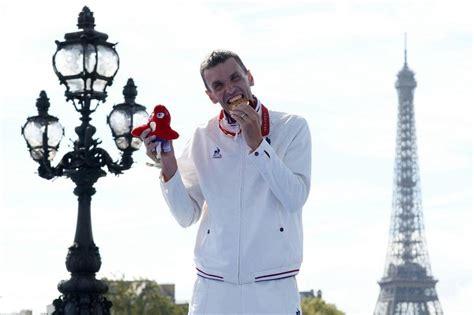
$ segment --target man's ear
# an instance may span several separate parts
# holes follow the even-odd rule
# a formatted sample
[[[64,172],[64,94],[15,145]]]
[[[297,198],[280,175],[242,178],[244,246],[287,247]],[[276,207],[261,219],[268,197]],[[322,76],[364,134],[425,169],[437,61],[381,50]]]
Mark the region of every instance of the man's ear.
[[[208,96],[214,105],[215,104],[219,101],[217,99],[211,91],[207,90],[205,90],[205,92]]]
[[[247,78],[249,82],[250,86],[254,86],[254,80],[253,76],[250,71],[249,69],[247,72]]]

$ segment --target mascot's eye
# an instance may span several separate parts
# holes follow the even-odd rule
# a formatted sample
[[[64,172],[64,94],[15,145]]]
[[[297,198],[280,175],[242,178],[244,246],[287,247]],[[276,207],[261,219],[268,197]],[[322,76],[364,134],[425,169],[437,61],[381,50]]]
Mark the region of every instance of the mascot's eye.
[[[162,112],[158,112],[156,115],[156,117],[159,119],[161,119],[166,115]]]

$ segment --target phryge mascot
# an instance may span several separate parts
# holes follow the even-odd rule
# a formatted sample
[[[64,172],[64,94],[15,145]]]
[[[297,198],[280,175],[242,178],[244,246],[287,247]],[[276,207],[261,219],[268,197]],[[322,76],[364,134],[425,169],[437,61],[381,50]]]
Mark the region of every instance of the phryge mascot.
[[[155,141],[159,141],[161,144],[164,152],[169,152],[171,149],[168,140],[172,140],[178,138],[179,134],[171,128],[170,124],[171,120],[170,113],[164,105],[156,105],[146,124],[141,125],[134,128],[131,133],[133,137],[138,137],[142,134],[145,129],[150,128],[151,130],[150,135],[153,135],[157,137]]]

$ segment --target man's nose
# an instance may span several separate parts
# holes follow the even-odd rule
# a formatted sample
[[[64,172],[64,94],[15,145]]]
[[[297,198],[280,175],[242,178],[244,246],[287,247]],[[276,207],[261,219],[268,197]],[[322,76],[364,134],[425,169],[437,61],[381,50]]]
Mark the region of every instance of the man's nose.
[[[234,90],[235,86],[234,85],[231,81],[227,81],[229,82],[226,82],[225,87],[226,93],[231,94]]]

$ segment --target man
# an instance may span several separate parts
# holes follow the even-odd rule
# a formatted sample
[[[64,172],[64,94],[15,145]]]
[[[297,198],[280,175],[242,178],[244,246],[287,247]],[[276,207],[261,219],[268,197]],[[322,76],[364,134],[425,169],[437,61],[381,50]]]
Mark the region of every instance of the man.
[[[167,143],[160,148],[162,172],[161,185],[164,197],[173,215],[181,226],[187,227],[201,219],[195,246],[195,260],[197,276],[189,314],[300,314],[300,301],[295,276],[298,272],[302,261],[302,208],[309,194],[311,169],[311,142],[309,129],[305,120],[297,116],[269,110],[252,93],[251,88],[255,80],[238,55],[229,51],[214,51],[201,64],[201,75],[209,98],[215,104],[219,103],[222,109],[219,115],[210,119],[205,125],[196,129],[192,138],[177,162],[171,143]],[[155,138],[146,129],[141,136],[147,148],[147,155],[157,162]],[[250,99],[250,104],[232,108],[230,103],[243,99]]]

